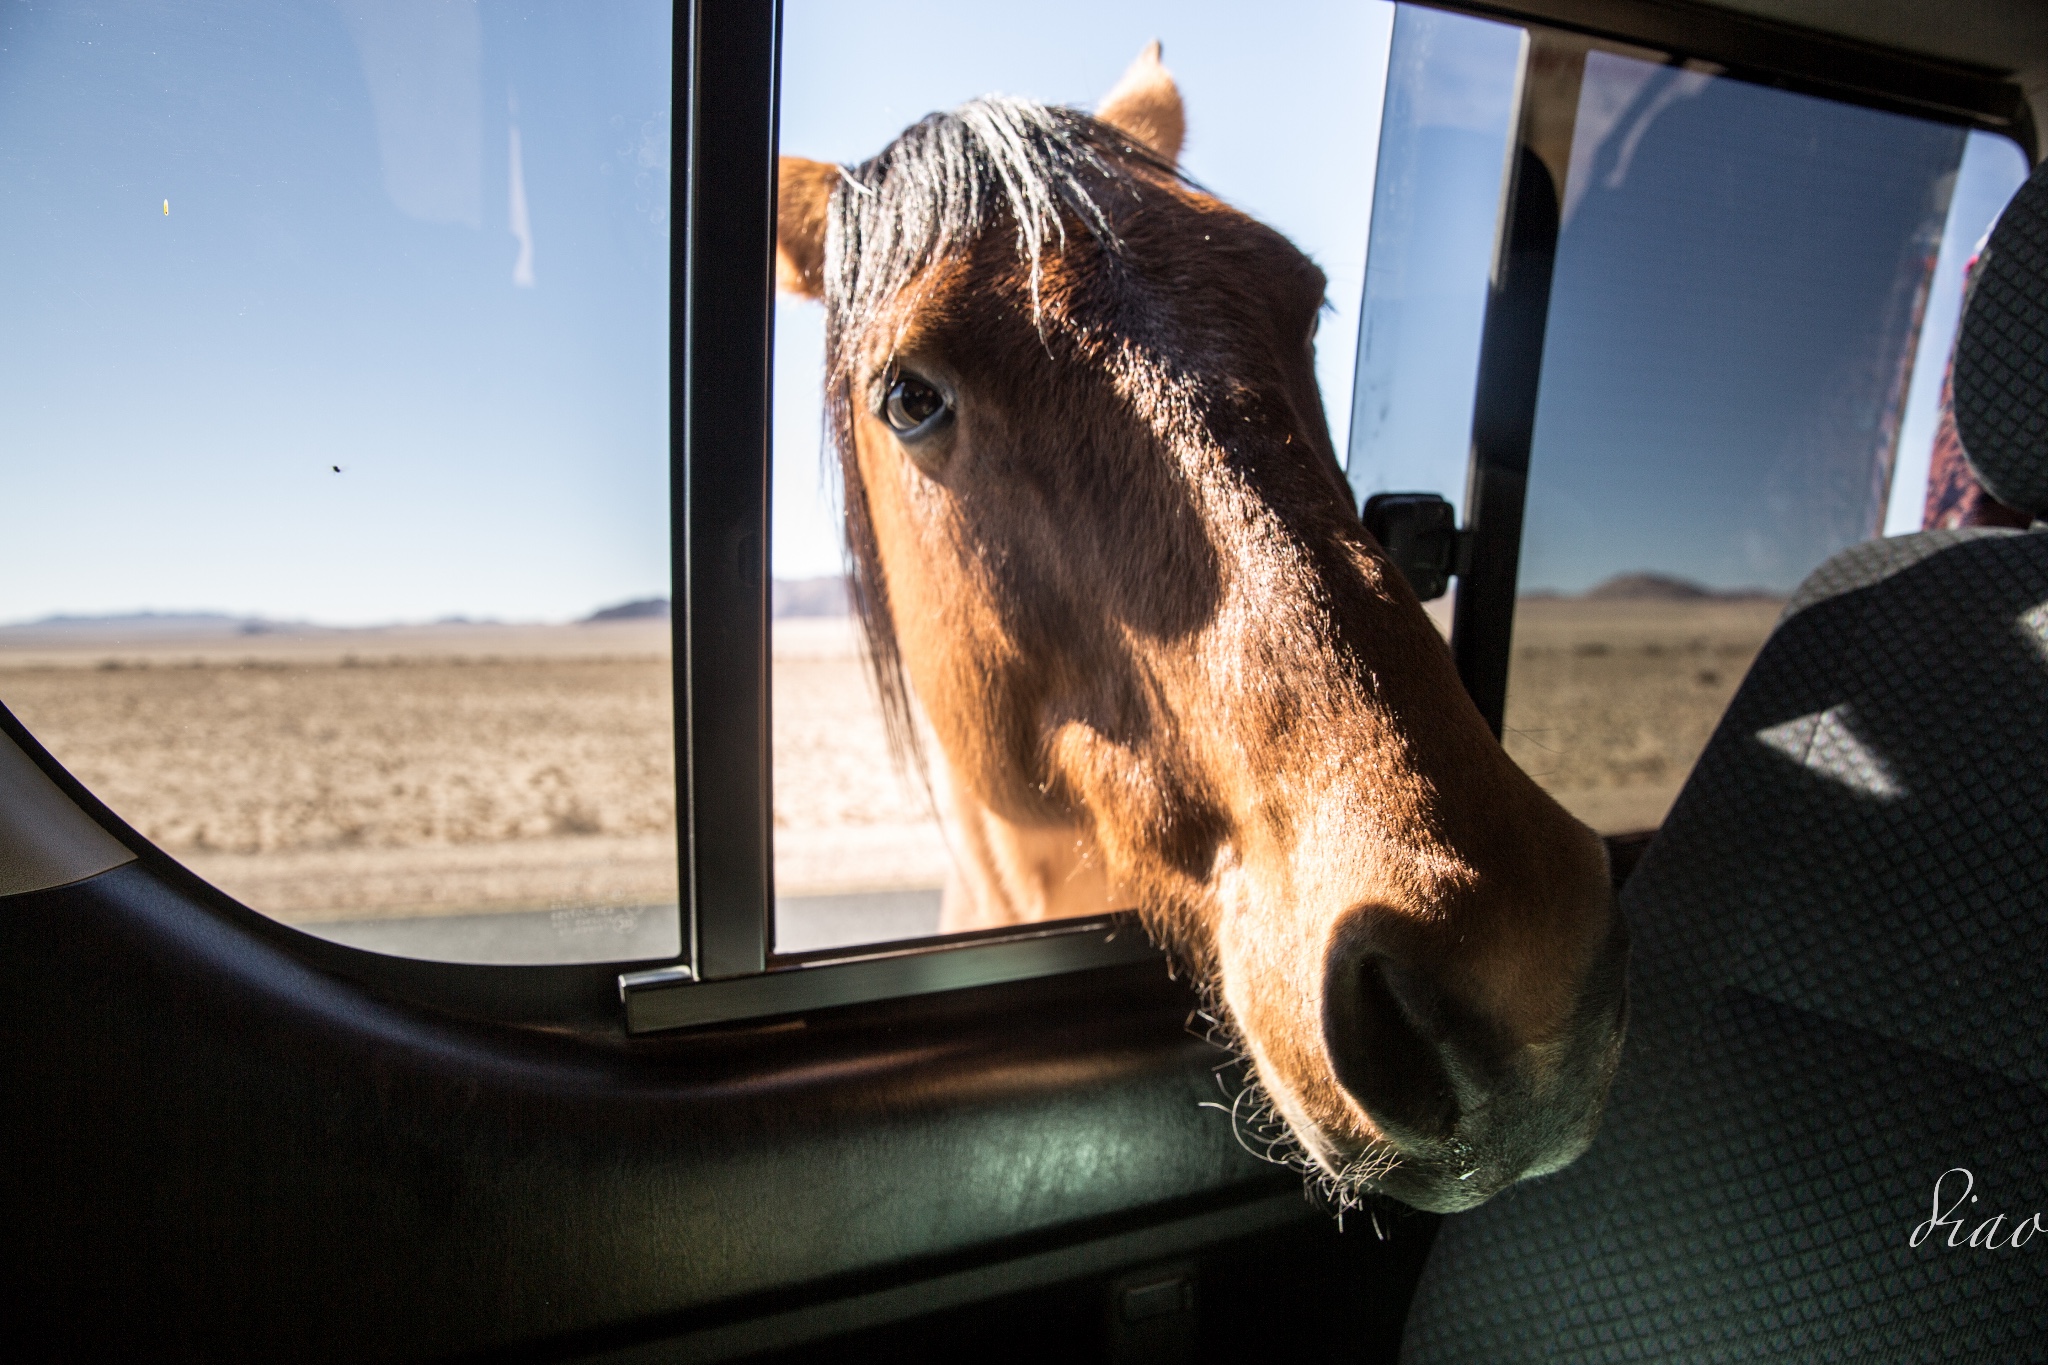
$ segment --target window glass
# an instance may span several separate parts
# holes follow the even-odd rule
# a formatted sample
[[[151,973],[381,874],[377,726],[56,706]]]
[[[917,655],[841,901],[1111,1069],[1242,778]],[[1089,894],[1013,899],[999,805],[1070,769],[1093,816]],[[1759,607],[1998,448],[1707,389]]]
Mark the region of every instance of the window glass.
[[[8,414],[0,466],[10,517],[0,556],[1,700],[85,783],[139,830],[234,897],[314,933],[377,950],[472,962],[620,960],[676,953],[678,920],[669,630],[668,338],[670,17],[662,0],[573,3],[114,3],[10,7],[0,22],[0,256],[0,410]]]
[[[1505,728],[1508,750],[1580,817],[1609,833],[1656,827],[1792,588],[1828,555],[1882,528],[1915,347],[1965,139],[1961,129],[1597,51],[1587,57],[1566,187],[1532,454]]]
[[[1966,274],[2001,211],[2027,178],[2029,168],[2022,150],[2007,137],[1973,131],[1967,137],[1921,327],[1884,526],[1886,535],[1908,534],[1942,522],[1941,507],[1929,507],[1929,482],[1937,443],[1953,436],[1953,421],[1949,413],[1947,381],[1964,297]]]
[[[1347,433],[1374,159],[1394,6],[1302,0],[1250,9],[1220,0],[1052,0],[1009,6],[970,6],[927,0],[848,6],[825,0],[786,0],[782,16],[780,151],[845,165],[869,159],[918,117],[996,92],[1092,108],[1146,44],[1157,38],[1186,102],[1189,133],[1181,167],[1200,184],[1290,236],[1330,277],[1317,344],[1317,372],[1340,454]],[[891,762],[877,699],[861,665],[857,628],[846,614],[841,523],[833,455],[821,446],[823,312],[816,303],[782,300],[776,314],[772,553],[775,912],[774,948],[784,953],[926,935],[940,930],[942,893],[954,856],[922,777]]]
[[[1436,492],[1462,509],[1471,441],[1475,381],[1525,32],[1519,27],[1403,4],[1393,24],[1352,393],[1348,473],[1361,502],[1379,492]],[[1452,595],[1426,605],[1448,633]]]

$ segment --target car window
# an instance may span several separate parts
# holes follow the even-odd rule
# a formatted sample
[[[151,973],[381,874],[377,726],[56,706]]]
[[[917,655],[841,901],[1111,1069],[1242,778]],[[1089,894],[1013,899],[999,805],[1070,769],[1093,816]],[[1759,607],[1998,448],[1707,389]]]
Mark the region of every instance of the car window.
[[[234,898],[316,934],[381,951],[470,962],[606,961],[674,955],[679,942],[669,597],[668,285],[670,229],[670,16],[666,3],[416,5],[394,0],[167,6],[11,7],[0,90],[0,255],[0,389],[10,530],[0,541],[0,699],[69,769],[139,831]]]
[[[1596,50],[1587,55],[1563,203],[1529,476],[1504,730],[1508,751],[1579,816],[1606,833],[1656,828],[1793,587],[1833,552],[1881,532],[1894,497],[1916,504],[1932,431],[1907,405],[1944,363],[1920,345],[1930,315],[1954,329],[1957,247],[1984,231],[1988,183],[2017,187],[2019,168],[1993,138],[1969,164],[1970,192],[1956,195],[1968,135],[1959,127],[1725,78],[1710,71]]]
[[[1517,26],[1411,5],[1400,5],[1392,31],[1351,402],[1348,474],[1361,502],[1376,494],[1434,490],[1462,514],[1471,443],[1476,377],[1527,31]],[[1426,604],[1441,630],[1450,632],[1456,584],[1449,594]]]
[[[0,276],[9,494],[33,509],[0,544],[0,702],[135,828],[244,904],[343,943],[443,960],[530,963],[648,959],[682,954],[669,570],[670,15],[666,5],[336,3],[299,10],[120,6],[10,14],[0,140],[16,189],[0,207],[0,246],[29,267]],[[1550,56],[1580,60],[1530,467],[1504,735],[1511,754],[1603,832],[1654,828],[1797,577],[1843,544],[1921,524],[1965,262],[2025,165],[2009,141],[1572,38]],[[1185,172],[1303,246],[1330,280],[1314,357],[1335,443],[1357,493],[1432,489],[1463,507],[1479,359],[1532,30],[1407,5],[1078,3],[984,12],[903,0],[876,11],[794,0],[783,9],[779,139],[784,152],[853,164],[924,113],[995,91],[1090,107],[1148,41],[1160,39],[1190,109]],[[771,556],[774,951],[807,953],[931,935],[959,855],[937,817],[928,770],[893,753],[848,607],[838,488],[821,438],[822,321],[814,304],[775,307]]]

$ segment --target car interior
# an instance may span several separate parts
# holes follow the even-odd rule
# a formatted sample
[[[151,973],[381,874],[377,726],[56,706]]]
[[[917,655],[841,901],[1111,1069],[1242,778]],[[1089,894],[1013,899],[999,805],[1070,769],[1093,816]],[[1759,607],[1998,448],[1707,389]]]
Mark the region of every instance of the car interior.
[[[2048,311],[2048,9],[2032,0],[1568,0],[1384,5],[1383,85],[1370,91],[1377,167],[1345,331],[1351,481],[1363,518],[1440,623],[1462,682],[1509,753],[1604,839],[1630,940],[1628,1034],[1596,1141],[1580,1159],[1455,1215],[1332,1200],[1233,1111],[1248,1063],[1219,1042],[1203,998],[1128,912],[938,935],[936,889],[839,875],[855,844],[825,842],[800,886],[800,799],[781,758],[834,617],[792,609],[771,533],[782,426],[774,225],[801,16],[793,0],[692,0],[652,7],[670,47],[617,59],[582,7],[548,9],[537,62],[670,96],[658,167],[646,135],[601,167],[626,216],[589,227],[661,285],[590,370],[642,364],[659,494],[639,499],[675,600],[582,626],[587,671],[647,638],[669,815],[614,836],[609,810],[550,807],[534,830],[656,868],[647,886],[372,904],[344,833],[264,863],[153,812],[202,801],[227,715],[299,677],[292,630],[249,619],[216,644],[75,645],[68,618],[0,627],[0,943],[4,941],[8,1355],[20,1360],[1221,1361],[1285,1352],[1351,1361],[2043,1359],[2048,1215],[2048,537]],[[123,352],[94,329],[91,288],[22,252],[67,233],[68,182],[27,151],[65,143],[58,79],[98,41],[153,61],[121,12],[38,2],[1,24],[0,120],[19,372],[74,344],[102,357],[107,406],[121,405]],[[549,85],[533,74],[508,98],[509,192],[498,141],[478,155],[486,191],[510,194],[511,292],[534,301],[569,269],[545,201]],[[16,533],[62,516],[34,493],[76,411],[30,420],[23,385],[0,471]],[[394,885],[433,856],[478,887],[558,874],[499,845],[440,835],[378,874]],[[241,804],[268,830],[291,782],[337,785],[299,717]],[[427,656],[307,636],[335,687],[425,681]],[[386,5],[339,3],[319,20],[363,53],[366,109],[395,124],[370,56],[410,22]],[[334,159],[434,232],[471,231],[472,197]],[[565,948],[470,951],[427,936],[487,908]],[[0,576],[86,582],[100,533],[57,527],[74,551],[16,550]],[[513,643],[481,643],[433,715],[479,706]],[[559,731],[546,708],[520,712],[490,743],[523,754]],[[155,730],[184,746],[141,782],[119,764]],[[859,902],[879,926],[808,939],[798,926]],[[144,187],[153,228],[215,211]],[[208,14],[283,50],[256,6]],[[478,41],[461,18],[432,22],[433,53]],[[488,523],[495,495],[464,488],[461,514]],[[318,454],[325,490],[356,471]]]

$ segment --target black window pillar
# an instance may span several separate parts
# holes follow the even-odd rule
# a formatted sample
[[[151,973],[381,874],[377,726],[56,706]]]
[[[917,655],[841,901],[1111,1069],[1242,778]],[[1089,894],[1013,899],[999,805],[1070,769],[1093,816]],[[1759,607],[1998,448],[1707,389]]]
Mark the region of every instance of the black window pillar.
[[[687,945],[692,972],[699,981],[760,972],[766,963],[771,898],[768,673],[768,506],[778,31],[777,0],[688,0],[677,28],[677,111],[689,170],[680,180],[671,358],[672,464],[680,856],[690,929]]]
[[[1511,646],[1522,524],[1550,293],[1573,126],[1588,42],[1574,35],[1539,29],[1530,31],[1505,178],[1501,215],[1478,362],[1466,517],[1471,536],[1470,557],[1457,589],[1452,647],[1461,679],[1497,736],[1502,727]]]

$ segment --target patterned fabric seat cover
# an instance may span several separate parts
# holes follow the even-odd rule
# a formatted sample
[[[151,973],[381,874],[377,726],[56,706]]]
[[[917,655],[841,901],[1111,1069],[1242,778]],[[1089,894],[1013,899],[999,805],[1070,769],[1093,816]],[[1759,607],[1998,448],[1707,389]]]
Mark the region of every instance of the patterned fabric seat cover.
[[[2048,1147],[2048,531],[1933,531],[1854,547],[1821,566],[1788,606],[1622,899],[1635,933],[1630,1038],[1600,1139],[1578,1164],[1444,1223],[1408,1321],[1403,1361],[2048,1360],[2048,1230]],[[2038,173],[2012,202],[1981,262],[1955,365],[1957,422],[1972,464],[1996,497],[2037,516],[2048,511],[2048,173]]]

